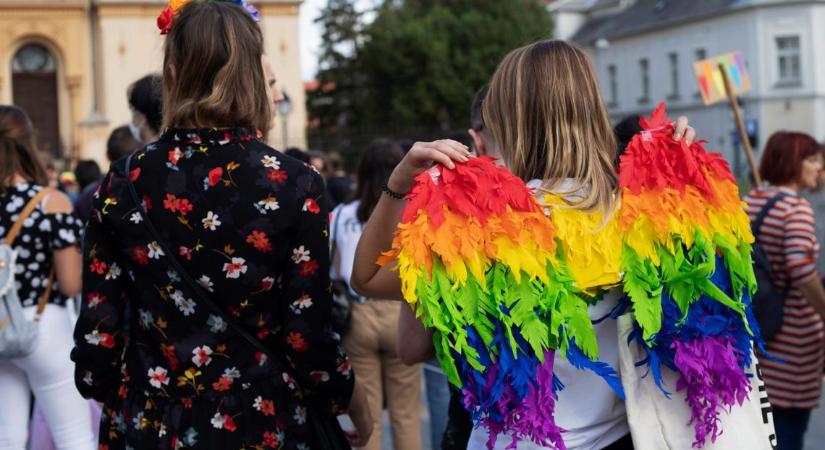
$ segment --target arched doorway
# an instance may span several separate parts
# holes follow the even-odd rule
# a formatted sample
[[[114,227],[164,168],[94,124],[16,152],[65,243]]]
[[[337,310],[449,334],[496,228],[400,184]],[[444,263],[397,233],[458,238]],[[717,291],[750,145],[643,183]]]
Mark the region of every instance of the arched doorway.
[[[62,154],[62,146],[60,140],[58,98],[57,71],[57,62],[50,50],[42,45],[32,43],[23,46],[14,54],[12,68],[12,87],[13,103],[26,110],[36,128],[38,146],[41,150],[58,157]]]

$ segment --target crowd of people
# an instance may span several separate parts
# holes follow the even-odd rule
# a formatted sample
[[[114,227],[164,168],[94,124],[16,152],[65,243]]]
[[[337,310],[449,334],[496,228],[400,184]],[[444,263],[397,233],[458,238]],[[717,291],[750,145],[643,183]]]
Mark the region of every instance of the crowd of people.
[[[351,175],[338,153],[269,148],[265,142],[281,97],[272,67],[266,62],[261,31],[246,2],[190,2],[169,12],[162,73],[135,80],[126,94],[132,120],[112,130],[106,145],[107,172],[92,160],[76,161],[71,171],[58,172],[53,160],[37,151],[36,131],[24,110],[0,105],[0,235],[15,254],[0,265],[0,353],[0,450],[197,448],[382,449],[383,409],[388,411],[394,449],[422,449],[425,438],[432,449],[553,448],[494,435],[471,410],[467,390],[451,384],[435,357],[434,334],[405,302],[397,268],[375,264],[391,248],[401,213],[417,176],[437,165],[452,169],[478,156],[493,159],[539,191],[564,198],[570,208],[609,215],[619,206],[617,171],[621,153],[642,129],[636,116],[611,127],[592,67],[583,52],[561,41],[543,41],[512,51],[469,106],[467,145],[451,140],[419,142],[406,149],[397,141],[378,137],[363,149]],[[781,293],[779,330],[757,351],[773,412],[777,449],[801,450],[811,411],[819,405],[825,359],[825,290],[816,266],[820,249],[814,228],[816,215],[802,193],[819,188],[823,175],[823,145],[804,133],[779,131],[766,142],[759,171],[764,181],[744,196],[756,241],[769,260],[771,281]],[[558,397],[555,415],[570,449],[632,449],[636,438],[621,398],[601,380],[556,357],[556,373],[571,374]],[[608,294],[588,311],[599,340],[599,360],[618,368],[617,321],[602,319],[621,304],[619,297]],[[17,301],[26,321],[39,323],[32,352],[5,352],[14,335],[11,301]],[[697,134],[682,117],[674,125],[673,139],[689,147]],[[422,391],[429,409],[431,436],[421,436]]]

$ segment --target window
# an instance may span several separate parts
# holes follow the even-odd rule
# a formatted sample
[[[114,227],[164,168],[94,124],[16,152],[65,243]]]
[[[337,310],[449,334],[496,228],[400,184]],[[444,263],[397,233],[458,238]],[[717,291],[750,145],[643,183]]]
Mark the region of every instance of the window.
[[[700,61],[706,59],[707,59],[707,54],[705,49],[703,48],[699,48],[694,51],[694,60],[696,61]],[[697,90],[693,93],[694,98],[698,99],[702,99],[702,95],[697,86]]]
[[[13,73],[51,73],[56,71],[56,65],[53,57],[50,51],[41,45],[37,44],[29,44],[18,50],[13,59]]]
[[[670,72],[670,79],[671,87],[669,96],[669,99],[677,99],[680,97],[679,88],[679,73],[678,54],[674,52],[670,52],[668,56]]]
[[[608,106],[615,107],[617,104],[618,87],[617,86],[617,70],[615,65],[610,65],[607,67],[608,79]]]
[[[783,85],[797,85],[801,83],[800,56],[799,36],[776,37],[778,76],[778,84]]]
[[[650,86],[649,67],[649,63],[648,59],[644,58],[639,60],[639,65],[641,80],[641,96],[638,100],[639,103],[642,104],[648,103],[650,99]]]

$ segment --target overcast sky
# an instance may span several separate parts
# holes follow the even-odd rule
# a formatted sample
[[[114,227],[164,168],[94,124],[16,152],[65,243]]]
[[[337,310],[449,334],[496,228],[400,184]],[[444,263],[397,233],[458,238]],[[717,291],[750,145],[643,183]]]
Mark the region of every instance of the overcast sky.
[[[314,79],[317,67],[317,55],[321,40],[321,29],[312,21],[317,18],[321,10],[325,4],[327,0],[305,0],[301,6],[300,13],[300,20],[301,72],[303,80],[309,80]]]

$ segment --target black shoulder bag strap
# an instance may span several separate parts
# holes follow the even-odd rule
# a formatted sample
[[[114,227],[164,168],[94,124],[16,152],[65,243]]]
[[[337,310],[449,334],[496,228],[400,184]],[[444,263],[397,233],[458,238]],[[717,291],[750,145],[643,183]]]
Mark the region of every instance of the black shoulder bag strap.
[[[144,204],[140,199],[132,181],[129,177],[132,155],[129,155],[126,160],[125,175],[131,198],[142,215],[147,230],[151,238],[155,240],[162,250],[173,269],[178,273],[182,281],[189,286],[198,298],[218,315],[239,335],[272,361],[285,361],[285,358],[279,358],[259,340],[246,331],[241,324],[228,314],[212,300],[201,286],[195,282],[170,250],[149,217]],[[337,422],[330,413],[312,404],[307,410],[311,427],[315,437],[322,448],[332,450],[349,449],[346,438]]]
[[[755,237],[759,232],[762,226],[765,219],[775,204],[784,198],[787,194],[784,192],[780,191],[770,198],[764,206],[760,210],[757,216],[751,225],[751,230]]]

